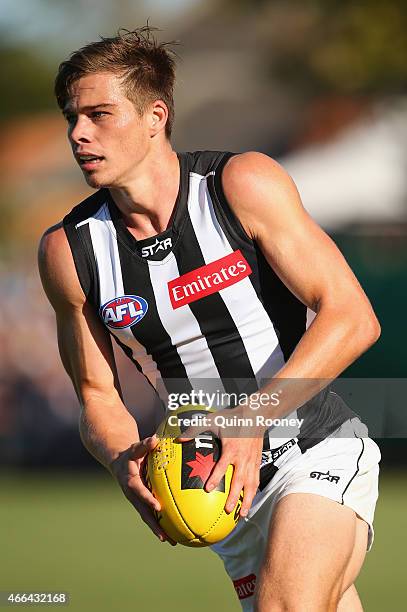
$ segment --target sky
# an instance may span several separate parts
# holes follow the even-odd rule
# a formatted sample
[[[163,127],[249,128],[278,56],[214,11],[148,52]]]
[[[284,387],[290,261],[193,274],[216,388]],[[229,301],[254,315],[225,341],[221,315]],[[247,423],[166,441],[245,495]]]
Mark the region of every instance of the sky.
[[[3,41],[9,44],[33,43],[51,49],[69,47],[74,43],[92,40],[99,34],[110,35],[121,26],[131,28],[143,24],[149,16],[160,27],[164,27],[182,12],[186,11],[198,4],[200,0],[115,0],[51,0],[0,0],[0,31]]]

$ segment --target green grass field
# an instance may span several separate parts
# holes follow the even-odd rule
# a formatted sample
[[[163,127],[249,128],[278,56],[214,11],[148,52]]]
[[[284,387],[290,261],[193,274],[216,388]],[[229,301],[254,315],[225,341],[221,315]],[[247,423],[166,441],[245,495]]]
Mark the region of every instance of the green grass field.
[[[74,612],[146,612],[162,610],[166,612],[240,611],[231,585],[218,558],[207,549],[192,550],[179,546],[175,548],[157,541],[143,525],[108,474],[33,474],[29,472],[0,476],[1,563],[0,568],[0,591],[65,591],[70,593],[71,602],[68,609]],[[406,609],[405,596],[406,591],[405,552],[407,545],[407,473],[385,473],[381,481],[381,496],[376,515],[376,540],[358,582],[358,587],[366,612],[380,612],[387,609],[397,612]],[[30,610],[33,606],[17,606],[22,610]]]

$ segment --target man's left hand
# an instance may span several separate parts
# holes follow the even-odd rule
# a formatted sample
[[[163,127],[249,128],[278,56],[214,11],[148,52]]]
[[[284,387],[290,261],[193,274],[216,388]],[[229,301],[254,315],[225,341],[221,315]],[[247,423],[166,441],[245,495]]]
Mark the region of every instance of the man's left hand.
[[[241,518],[247,516],[259,484],[259,475],[263,442],[263,433],[258,430],[254,433],[248,428],[241,427],[238,432],[236,427],[222,427],[215,424],[214,417],[221,416],[230,419],[235,416],[239,418],[243,416],[243,412],[247,412],[247,406],[244,411],[242,406],[231,409],[226,409],[213,413],[208,413],[209,424],[202,427],[190,427],[176,439],[180,442],[189,441],[205,432],[211,431],[221,442],[221,455],[205,485],[205,490],[209,492],[215,489],[224,475],[229,465],[234,467],[230,491],[225,506],[226,513],[232,512],[236,505],[242,489],[245,492],[240,513]],[[241,434],[241,437],[230,437],[237,434]]]

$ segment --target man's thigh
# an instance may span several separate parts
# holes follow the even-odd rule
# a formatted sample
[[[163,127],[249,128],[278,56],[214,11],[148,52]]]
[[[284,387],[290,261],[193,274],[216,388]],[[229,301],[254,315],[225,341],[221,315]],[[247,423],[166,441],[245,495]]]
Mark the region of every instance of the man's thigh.
[[[291,578],[302,557],[305,569],[300,572],[307,572],[307,567],[312,568],[312,577],[302,580],[303,588],[310,593],[312,584],[326,584],[326,574],[338,572],[346,565],[339,590],[343,595],[340,611],[360,610],[360,605],[351,606],[352,600],[359,601],[351,585],[363,562],[366,550],[368,526],[370,524],[369,547],[373,536],[373,519],[378,490],[378,462],[380,458],[379,449],[373,441],[352,436],[353,420],[338,428],[338,436],[326,439],[299,457],[296,446],[286,455],[269,487],[264,490],[264,499],[253,514],[239,524],[232,534],[211,548],[221,557],[245,612],[252,612],[255,586],[259,584],[263,558],[269,567],[273,558],[275,573],[269,576],[280,581],[280,592],[288,596],[293,592],[286,588],[289,579],[295,582],[294,603],[290,610],[305,610],[301,605],[300,580]],[[259,599],[270,587],[276,593],[269,577],[267,583],[259,592]],[[334,555],[337,560],[333,568],[324,562],[317,565],[318,560],[326,559],[330,562]],[[286,575],[283,570],[286,566],[291,572]]]
[[[341,597],[353,583],[362,565],[366,552],[368,525],[356,516],[352,509],[322,496],[306,493],[293,493],[285,496],[277,503],[272,516],[265,552],[256,587],[255,609],[259,612],[285,610],[307,612],[325,612],[336,611]]]

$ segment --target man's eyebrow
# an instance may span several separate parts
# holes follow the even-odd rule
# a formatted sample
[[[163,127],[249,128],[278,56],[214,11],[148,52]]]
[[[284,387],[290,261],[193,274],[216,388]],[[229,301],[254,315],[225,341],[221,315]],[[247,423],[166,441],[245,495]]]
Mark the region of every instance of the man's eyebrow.
[[[97,109],[106,108],[111,108],[116,106],[115,104],[109,103],[100,103],[100,104],[84,106],[79,109],[80,112],[89,112]],[[63,110],[63,114],[65,115],[73,112],[77,112],[77,110],[72,108],[68,104]]]

